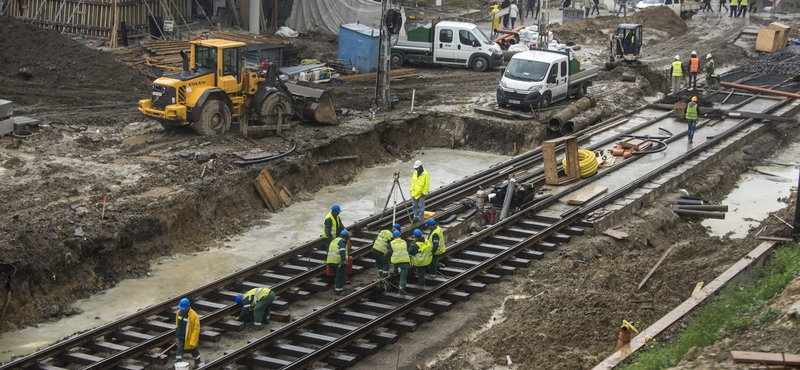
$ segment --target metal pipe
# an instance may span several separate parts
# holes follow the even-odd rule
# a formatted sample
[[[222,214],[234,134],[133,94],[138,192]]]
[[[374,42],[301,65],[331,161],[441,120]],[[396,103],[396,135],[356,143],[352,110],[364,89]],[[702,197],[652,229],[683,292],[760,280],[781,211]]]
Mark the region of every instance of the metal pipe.
[[[676,204],[679,205],[702,205],[705,203],[701,200],[697,199],[676,199]]]
[[[770,94],[788,97],[796,99],[800,99],[800,94],[798,94],[781,91],[769,89],[752,86],[732,83],[726,82],[720,82],[721,87],[722,86],[747,90],[761,93]]]
[[[595,100],[591,95],[587,95],[572,103],[571,105],[555,114],[548,122],[548,128],[552,131],[559,131],[564,123],[582,112],[592,108],[597,104]]]
[[[515,186],[516,182],[512,176],[508,182],[506,189],[506,193],[502,209],[499,220],[500,221],[504,220],[507,216],[510,208],[510,204],[512,199]]]
[[[728,212],[728,205],[678,205],[672,208],[674,209],[691,210],[701,211]]]
[[[561,126],[559,132],[563,135],[569,135],[577,131],[579,131],[601,120],[602,115],[605,111],[600,107],[596,107],[592,109],[584,112],[584,113],[572,118]]]
[[[704,218],[725,219],[725,213],[719,212],[699,211],[695,210],[673,209],[674,213],[680,216],[689,217]]]

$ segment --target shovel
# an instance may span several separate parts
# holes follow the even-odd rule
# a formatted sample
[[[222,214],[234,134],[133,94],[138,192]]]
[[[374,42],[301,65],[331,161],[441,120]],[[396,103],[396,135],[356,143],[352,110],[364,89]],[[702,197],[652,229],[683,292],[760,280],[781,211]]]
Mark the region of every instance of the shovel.
[[[177,342],[175,342],[167,348],[162,352],[156,356],[154,357],[159,357],[164,355],[166,353],[171,349],[176,346]],[[150,353],[152,354],[155,353],[156,350],[154,350]]]

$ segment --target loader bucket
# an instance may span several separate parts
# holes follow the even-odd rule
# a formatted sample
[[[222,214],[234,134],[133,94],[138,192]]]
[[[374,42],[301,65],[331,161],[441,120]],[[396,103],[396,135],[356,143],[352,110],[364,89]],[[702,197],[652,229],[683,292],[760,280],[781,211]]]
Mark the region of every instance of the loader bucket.
[[[332,100],[329,93],[324,90],[311,88],[294,84],[287,83],[286,87],[292,95],[294,99],[302,100],[303,105],[295,112],[302,120],[334,125],[339,123]]]

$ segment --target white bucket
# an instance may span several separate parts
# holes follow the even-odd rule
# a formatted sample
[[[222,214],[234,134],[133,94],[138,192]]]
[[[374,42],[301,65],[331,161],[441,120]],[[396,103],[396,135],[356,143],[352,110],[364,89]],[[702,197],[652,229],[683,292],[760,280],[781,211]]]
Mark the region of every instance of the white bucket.
[[[175,363],[175,370],[187,370],[189,367],[189,363],[187,362],[177,362],[179,363]]]

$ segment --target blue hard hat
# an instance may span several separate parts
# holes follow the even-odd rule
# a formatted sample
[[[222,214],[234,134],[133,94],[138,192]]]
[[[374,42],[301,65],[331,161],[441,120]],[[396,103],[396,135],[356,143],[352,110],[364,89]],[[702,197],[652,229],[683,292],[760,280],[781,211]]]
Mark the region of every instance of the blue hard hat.
[[[401,227],[399,223],[397,223],[393,225],[393,228],[399,231],[400,229],[401,231]]]
[[[343,230],[340,234],[344,237],[348,237],[350,234],[347,230]]]
[[[235,300],[237,304],[241,304],[243,299],[243,295],[242,294],[238,294],[235,299]]]
[[[426,225],[429,226],[435,225],[435,220],[432,218],[428,218],[426,221]]]
[[[190,305],[190,301],[186,298],[184,298],[180,300],[178,307],[180,310],[184,310],[188,308]]]
[[[331,209],[333,211],[335,211],[341,213],[341,209],[339,205],[333,205]]]
[[[422,232],[418,229],[415,229],[413,232],[413,236],[415,237],[419,237],[422,236]]]
[[[399,237],[401,236],[401,232],[399,231],[394,231],[393,233],[393,237]]]

